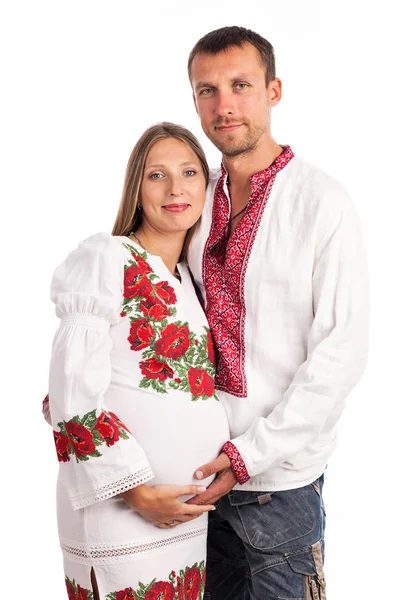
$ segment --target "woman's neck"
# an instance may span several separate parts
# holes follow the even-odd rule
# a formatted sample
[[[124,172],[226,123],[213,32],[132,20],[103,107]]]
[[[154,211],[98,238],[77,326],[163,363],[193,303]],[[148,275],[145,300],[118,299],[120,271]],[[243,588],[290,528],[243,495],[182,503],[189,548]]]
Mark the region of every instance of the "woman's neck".
[[[163,261],[171,273],[175,274],[177,264],[181,254],[185,238],[185,232],[172,232],[170,233],[160,232],[145,226],[141,225],[137,231],[135,232],[144,248],[150,253],[159,256]]]

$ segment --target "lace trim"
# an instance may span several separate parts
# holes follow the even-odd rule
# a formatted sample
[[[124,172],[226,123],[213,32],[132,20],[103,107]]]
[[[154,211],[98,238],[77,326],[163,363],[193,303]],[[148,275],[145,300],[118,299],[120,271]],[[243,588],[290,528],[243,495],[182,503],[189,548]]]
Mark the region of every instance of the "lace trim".
[[[112,482],[102,487],[86,492],[76,493],[70,492],[69,496],[71,501],[73,510],[75,510],[86,507],[92,504],[105,500],[146,482],[152,479],[155,476],[148,465],[140,470],[128,475],[117,481]]]
[[[101,565],[121,563],[130,561],[139,555],[150,553],[207,534],[207,527],[203,527],[168,537],[161,537],[143,543],[129,542],[123,544],[107,545],[88,545],[60,538],[60,544],[65,558],[74,562],[86,565]]]

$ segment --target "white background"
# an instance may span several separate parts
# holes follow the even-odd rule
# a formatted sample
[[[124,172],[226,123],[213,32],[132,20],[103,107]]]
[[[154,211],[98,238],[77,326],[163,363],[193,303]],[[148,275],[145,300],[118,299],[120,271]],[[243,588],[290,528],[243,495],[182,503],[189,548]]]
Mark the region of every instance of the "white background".
[[[57,324],[47,293],[54,268],[80,240],[95,232],[111,230],[119,202],[126,163],[136,139],[147,126],[163,119],[186,125],[200,138],[214,167],[221,159],[202,133],[193,105],[186,73],[187,56],[198,38],[214,28],[234,24],[250,27],[269,39],[276,49],[278,75],[283,81],[283,100],[273,111],[273,137],[342,181],[350,191],[362,219],[370,262],[372,301],[371,351],[367,373],[351,396],[342,422],[340,445],[326,472],[327,542],[326,570],[330,600],[394,598],[397,592],[399,518],[397,509],[399,404],[399,230],[398,141],[399,133],[397,85],[399,52],[393,2],[241,0],[203,1],[54,1],[14,2],[4,4],[0,15],[1,97],[1,249],[3,387],[1,425],[2,492],[1,533],[3,557],[0,598],[19,597],[48,600],[65,598],[61,556],[57,541],[54,492],[57,468],[51,432],[41,419],[41,401],[46,392],[51,339]]]

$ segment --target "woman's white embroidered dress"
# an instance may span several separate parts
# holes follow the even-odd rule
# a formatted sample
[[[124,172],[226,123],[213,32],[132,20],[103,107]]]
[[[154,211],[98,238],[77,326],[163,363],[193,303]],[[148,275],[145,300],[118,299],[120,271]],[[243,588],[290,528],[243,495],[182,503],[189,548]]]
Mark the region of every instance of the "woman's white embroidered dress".
[[[160,529],[146,521],[131,509],[118,494],[142,483],[184,485],[197,482],[192,475],[197,467],[214,459],[230,435],[224,410],[214,395],[215,354],[205,315],[199,303],[186,264],[178,264],[182,282],[173,277],[159,257],[148,254],[128,238],[97,234],[87,239],[57,268],[52,282],[51,295],[61,322],[53,343],[49,388],[50,409],[58,460],[60,464],[57,499],[59,535],[64,557],[66,583],[69,599],[88,600],[92,598],[90,571],[94,568],[101,600],[177,600],[182,599],[199,600],[203,597],[207,515],[168,530]]]

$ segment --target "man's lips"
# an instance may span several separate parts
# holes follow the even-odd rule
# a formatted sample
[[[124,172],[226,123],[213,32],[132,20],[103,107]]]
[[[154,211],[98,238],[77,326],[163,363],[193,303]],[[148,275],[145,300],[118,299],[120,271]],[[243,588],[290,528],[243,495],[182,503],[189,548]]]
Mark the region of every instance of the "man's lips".
[[[242,126],[242,124],[227,124],[229,125],[224,125],[216,126],[216,129],[219,131],[226,133],[232,132],[236,130]]]
[[[162,208],[168,211],[173,212],[181,212],[186,210],[190,205],[186,203],[173,203],[175,204],[164,205]]]

